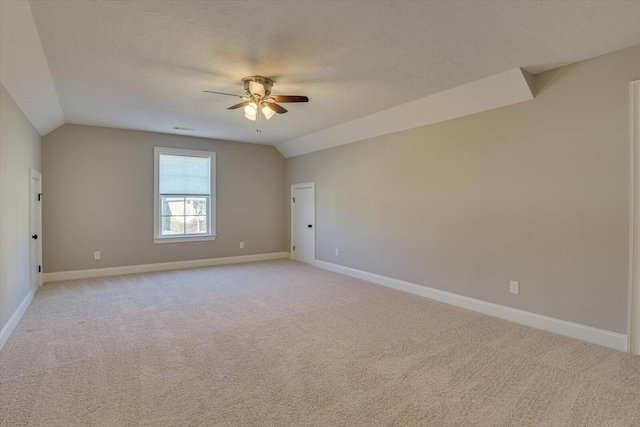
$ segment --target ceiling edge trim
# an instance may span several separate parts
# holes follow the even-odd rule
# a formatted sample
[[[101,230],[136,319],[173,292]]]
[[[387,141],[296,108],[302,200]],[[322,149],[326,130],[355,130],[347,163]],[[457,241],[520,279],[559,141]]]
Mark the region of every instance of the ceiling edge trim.
[[[532,76],[521,68],[516,68],[456,87],[367,116],[298,138],[280,143],[275,146],[285,158],[292,157],[401,131],[465,116],[534,99],[533,82]]]
[[[19,107],[41,136],[43,136],[64,124],[65,120],[58,96],[35,22],[30,5],[28,1],[1,1],[0,6],[0,62],[1,66],[0,81]]]

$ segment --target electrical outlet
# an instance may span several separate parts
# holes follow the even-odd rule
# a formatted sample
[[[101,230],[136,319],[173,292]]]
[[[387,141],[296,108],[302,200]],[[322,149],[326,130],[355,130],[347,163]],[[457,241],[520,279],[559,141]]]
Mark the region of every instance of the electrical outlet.
[[[519,294],[519,283],[516,281],[510,281],[510,292],[514,294]]]
[[[244,242],[240,242],[239,244],[239,248],[242,249],[244,249]]]
[[[101,255],[100,251],[95,251],[94,254],[94,260],[99,260],[101,259]]]
[[[337,248],[335,248],[335,256],[339,256],[339,249]]]

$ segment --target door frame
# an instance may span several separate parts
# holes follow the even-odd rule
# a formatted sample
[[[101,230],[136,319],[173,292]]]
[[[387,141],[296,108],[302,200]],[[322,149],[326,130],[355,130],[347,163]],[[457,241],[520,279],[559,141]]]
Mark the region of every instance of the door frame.
[[[628,323],[627,333],[628,351],[634,354],[640,355],[640,227],[640,112],[637,108],[640,104],[640,79],[630,83],[630,186],[630,233],[629,252],[630,256],[629,265]]]
[[[37,290],[31,289],[31,285],[33,282],[32,277],[33,273],[37,275],[37,288],[41,287],[43,283],[43,271],[37,272],[32,268],[33,263],[31,257],[31,236],[36,233],[31,227],[31,217],[35,206],[36,212],[36,222],[38,222],[38,236],[36,253],[37,259],[35,264],[41,266],[42,266],[42,202],[38,199],[37,195],[42,193],[42,174],[37,170],[30,168],[29,171],[29,237],[30,241],[29,246],[29,254],[30,282],[29,286],[34,295]],[[39,183],[37,194],[32,194],[32,180],[37,180]]]
[[[313,196],[312,199],[313,225],[313,265],[315,265],[316,255],[316,221],[315,198],[315,182],[310,182],[308,183],[304,183],[292,184],[290,193],[291,215],[291,234],[290,247],[291,259],[294,259],[293,248],[293,243],[296,237],[295,228],[295,212],[293,198],[294,189],[311,188]]]

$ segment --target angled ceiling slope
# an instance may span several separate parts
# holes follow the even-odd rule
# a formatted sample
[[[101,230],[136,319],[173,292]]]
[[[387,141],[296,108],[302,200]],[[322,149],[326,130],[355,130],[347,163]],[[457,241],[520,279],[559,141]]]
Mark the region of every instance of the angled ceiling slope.
[[[64,117],[32,13],[29,1],[8,1],[2,0],[0,4],[0,81],[42,137],[65,123]]]
[[[276,145],[277,149],[287,158],[320,150],[439,122],[534,99],[531,74],[518,68],[475,81],[361,118],[299,138]]]

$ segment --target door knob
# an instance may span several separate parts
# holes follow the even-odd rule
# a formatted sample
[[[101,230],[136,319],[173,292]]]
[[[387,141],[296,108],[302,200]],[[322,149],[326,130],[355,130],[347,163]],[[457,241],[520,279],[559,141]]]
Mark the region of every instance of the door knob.
[[[37,236],[39,235],[35,234],[31,236],[33,240],[34,239],[37,239],[39,237]]]
[[[308,228],[312,228],[312,225],[310,224],[309,223]]]

